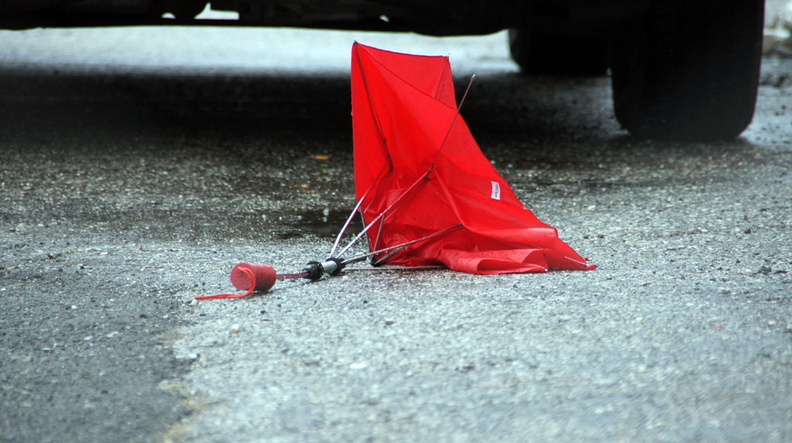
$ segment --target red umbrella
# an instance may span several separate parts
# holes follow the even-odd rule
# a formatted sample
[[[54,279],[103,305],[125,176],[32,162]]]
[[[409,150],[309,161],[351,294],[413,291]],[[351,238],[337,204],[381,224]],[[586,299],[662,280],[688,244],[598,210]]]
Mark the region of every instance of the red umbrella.
[[[221,294],[198,298],[242,297],[256,290],[267,291],[278,278],[318,278],[339,273],[347,264],[371,258],[372,264],[405,267],[445,267],[452,270],[481,274],[536,272],[551,269],[589,270],[597,268],[560,239],[556,229],[542,222],[520,202],[510,187],[481,152],[457,107],[448,57],[414,55],[391,52],[355,43],[352,50],[352,98],[355,186],[358,204],[339,234],[326,261],[311,263],[300,273],[277,275],[270,265],[238,264],[232,272],[232,282],[238,289],[249,290],[245,295]],[[344,233],[358,211],[362,216],[365,226],[345,247],[338,249]],[[368,239],[369,252],[345,259],[341,258],[364,236]]]
[[[427,239],[377,256],[380,263],[407,266],[442,265],[454,270],[484,274],[543,271],[550,269],[591,269],[595,268],[559,238],[556,229],[538,220],[518,199],[510,187],[481,152],[457,108],[448,57],[428,57],[390,52],[354,43],[352,58],[352,99],[356,193],[365,222],[370,228],[367,232],[371,250],[386,249],[422,238]]]

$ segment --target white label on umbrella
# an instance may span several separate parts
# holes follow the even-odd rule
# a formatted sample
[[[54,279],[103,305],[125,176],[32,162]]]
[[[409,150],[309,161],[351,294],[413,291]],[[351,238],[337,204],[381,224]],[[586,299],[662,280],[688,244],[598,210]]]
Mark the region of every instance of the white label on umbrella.
[[[491,181],[492,188],[491,197],[492,199],[496,200],[500,200],[501,195],[501,191],[499,183],[494,181]]]

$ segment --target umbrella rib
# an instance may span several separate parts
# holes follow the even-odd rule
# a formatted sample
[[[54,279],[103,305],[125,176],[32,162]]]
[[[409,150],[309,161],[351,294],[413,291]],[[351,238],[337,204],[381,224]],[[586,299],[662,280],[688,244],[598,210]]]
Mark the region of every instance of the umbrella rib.
[[[474,81],[476,77],[474,73],[470,79],[462,98],[461,99],[459,104],[443,139],[437,151],[434,159],[432,164],[434,166],[450,135],[452,129],[457,119],[461,112],[461,109],[466,99]]]
[[[342,238],[349,226],[356,213],[360,210],[360,208],[370,192],[374,189],[375,184],[380,180],[385,173],[386,173],[387,169],[383,169],[383,171],[378,175],[376,179],[372,181],[368,188],[363,194],[358,202],[357,201],[355,208],[351,212],[337,236],[330,252],[328,258],[332,258],[339,245]]]
[[[433,233],[426,236],[403,243],[356,256],[345,260],[342,262],[345,264],[351,263],[363,260],[381,253],[392,251],[389,255],[375,262],[375,265],[381,262],[401,250],[410,245],[447,234],[461,228],[463,225],[460,223]]]
[[[348,250],[361,238],[394,207],[414,189],[420,184],[424,182],[427,176],[431,173],[431,169],[430,169],[405,190],[399,197],[372,220],[369,224],[364,227],[362,231],[355,236],[337,255],[341,256]]]
[[[379,183],[381,188],[380,182],[385,175],[391,170],[390,166],[386,164],[382,169],[375,179],[371,181],[371,183],[368,188],[361,200],[363,200],[370,191]],[[361,205],[361,209],[359,209],[359,212],[363,213],[367,212],[372,204],[374,204],[379,188],[374,193],[369,200],[370,200],[365,206]]]
[[[370,268],[346,268],[344,272],[366,272],[389,271],[407,271],[426,270],[449,269],[443,265],[428,265],[426,266],[382,266]]]
[[[332,258],[343,236],[363,201],[362,198],[357,204],[346,220],[339,233],[338,233],[330,252],[327,258]]]
[[[371,249],[375,249],[379,246],[379,242],[386,218],[384,216],[381,220],[380,218],[379,227],[377,233],[376,238],[371,248]]]
[[[459,229],[463,226],[462,223],[458,223],[458,224],[445,229],[434,233],[419,239],[413,240],[390,248],[397,248],[385,256],[377,260],[372,263],[373,266],[377,266],[397,253],[401,251],[408,246],[415,243],[427,240],[432,238],[441,236]]]
[[[342,228],[338,234],[333,245],[328,257],[333,257],[333,255],[337,249],[344,234],[348,228],[350,224],[366,197],[373,187],[374,183],[373,181],[372,184],[357,203],[345,222]]]

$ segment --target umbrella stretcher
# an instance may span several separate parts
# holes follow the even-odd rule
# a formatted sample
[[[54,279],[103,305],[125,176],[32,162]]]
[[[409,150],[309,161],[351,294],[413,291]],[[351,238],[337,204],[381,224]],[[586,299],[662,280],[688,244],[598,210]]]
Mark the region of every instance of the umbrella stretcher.
[[[239,263],[231,272],[232,285],[246,293],[203,296],[198,299],[244,297],[255,291],[267,291],[279,278],[305,278],[316,280],[326,274],[337,275],[350,263],[368,260],[375,266],[406,268],[444,267],[456,271],[480,274],[543,272],[551,269],[588,270],[597,268],[559,238],[557,230],[541,221],[520,202],[511,188],[482,153],[459,111],[448,57],[412,55],[387,51],[355,43],[352,49],[351,73],[355,188],[357,203],[324,261],[310,263],[299,273],[278,275],[270,265]],[[364,228],[342,248],[341,241],[355,214],[363,216]],[[369,252],[348,258],[342,258],[357,241],[365,239]]]

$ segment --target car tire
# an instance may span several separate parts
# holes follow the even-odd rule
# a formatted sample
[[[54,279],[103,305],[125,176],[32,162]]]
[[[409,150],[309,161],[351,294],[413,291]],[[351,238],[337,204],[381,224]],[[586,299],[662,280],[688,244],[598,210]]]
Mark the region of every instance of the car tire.
[[[517,29],[509,29],[509,45],[512,58],[520,67],[522,72],[526,74],[585,75],[591,76],[606,74],[608,67],[608,47],[606,39],[590,38],[568,35],[553,35]]]
[[[659,139],[698,140],[732,139],[739,135],[748,125],[753,117],[760,71],[764,8],[764,0],[656,0],[643,20],[628,28],[614,40],[614,56],[612,62],[612,82],[615,113],[620,124],[636,136]]]

